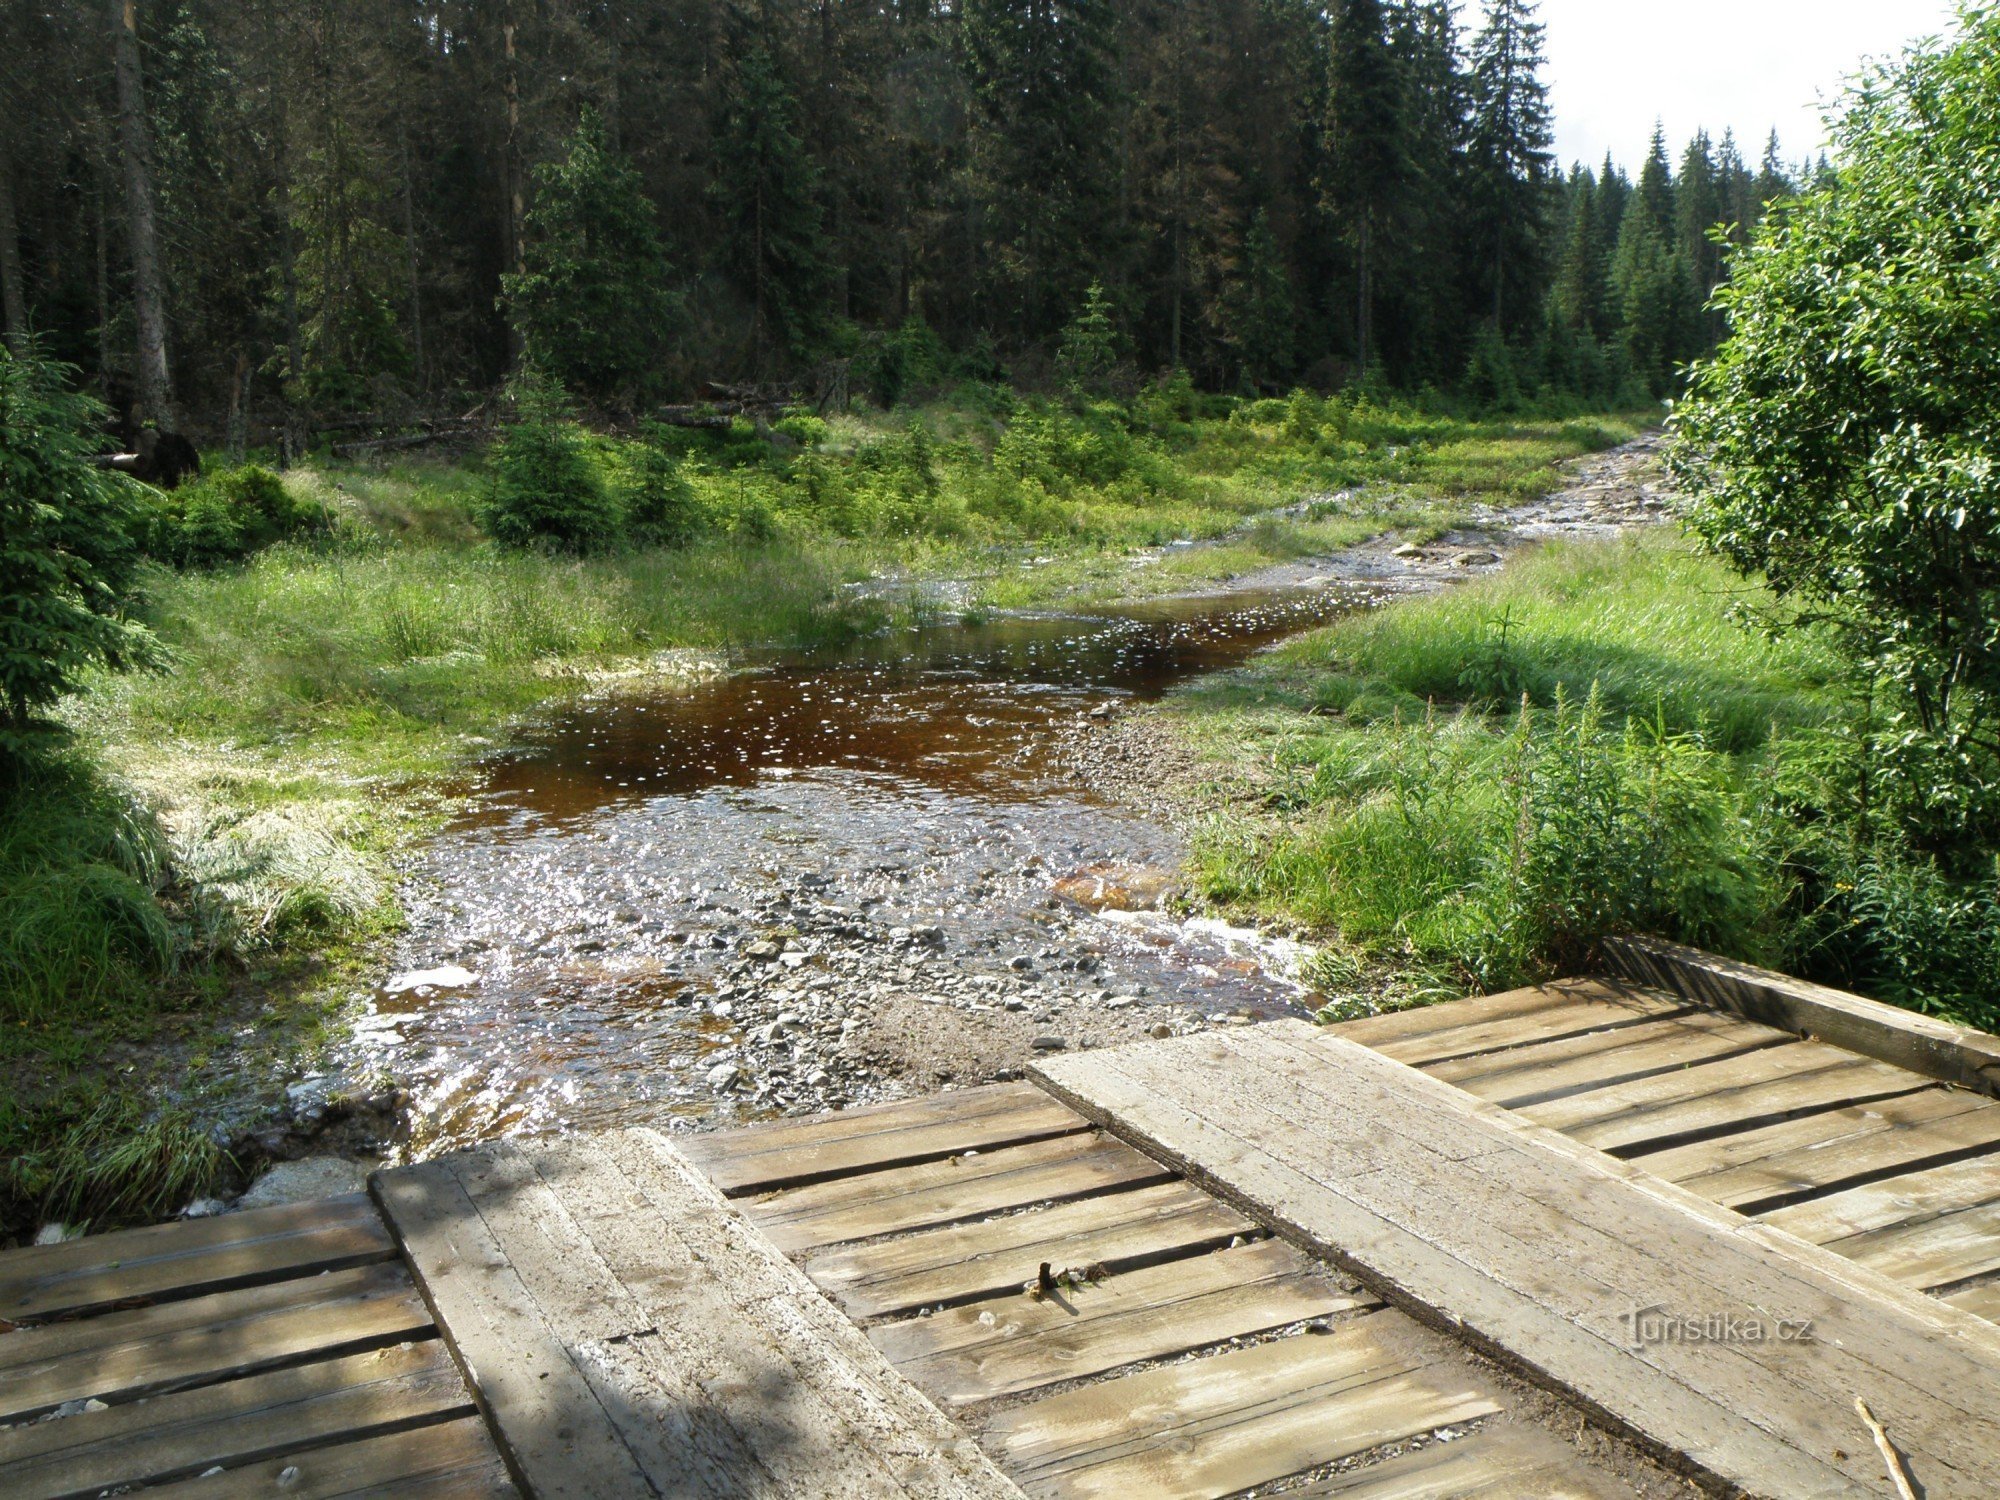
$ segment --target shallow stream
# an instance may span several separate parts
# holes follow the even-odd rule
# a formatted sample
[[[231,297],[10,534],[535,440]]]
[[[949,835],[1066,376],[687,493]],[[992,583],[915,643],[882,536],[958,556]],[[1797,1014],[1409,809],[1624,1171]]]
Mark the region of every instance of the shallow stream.
[[[1093,791],[1059,752],[1063,736],[1368,601],[1360,584],[1178,600],[1079,615],[1016,617],[897,633],[834,650],[770,655],[695,688],[589,696],[529,728],[470,783],[466,811],[427,850],[404,893],[412,924],[356,1042],[412,1095],[413,1148],[419,1155],[496,1134],[766,1114],[898,1092],[871,1043],[913,996],[960,1020],[1015,1017],[1057,1033],[1032,1044],[1050,1051],[1093,1020],[1268,1015],[1297,1005],[1283,950],[1213,923],[1181,923],[1149,910],[1182,851],[1163,823]]]

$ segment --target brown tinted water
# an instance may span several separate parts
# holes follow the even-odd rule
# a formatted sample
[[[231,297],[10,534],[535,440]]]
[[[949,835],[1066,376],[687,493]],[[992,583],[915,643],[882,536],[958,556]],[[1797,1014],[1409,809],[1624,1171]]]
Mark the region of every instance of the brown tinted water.
[[[1033,1003],[1134,994],[1200,1008],[1265,1013],[1295,1005],[1295,989],[1224,943],[1185,928],[1097,918],[1055,894],[1064,877],[1101,865],[1171,868],[1181,853],[1168,828],[1084,788],[1055,754],[1060,730],[1108,702],[1147,699],[1368,601],[1359,591],[1319,589],[1165,602],[1095,614],[1023,617],[897,633],[838,649],[763,657],[734,675],[690,689],[584,699],[556,709],[479,772],[464,813],[428,850],[404,893],[411,917],[398,969],[463,968],[464,974],[379,995],[359,1039],[411,1092],[420,1151],[512,1131],[600,1128],[652,1119],[769,1112],[869,1096],[889,1085],[817,1054],[776,1061],[725,1087],[711,1077],[718,1060],[748,1056],[745,1030],[784,1004],[824,1017],[885,987]],[[792,933],[795,952],[765,968],[744,958],[744,946],[771,931]]]

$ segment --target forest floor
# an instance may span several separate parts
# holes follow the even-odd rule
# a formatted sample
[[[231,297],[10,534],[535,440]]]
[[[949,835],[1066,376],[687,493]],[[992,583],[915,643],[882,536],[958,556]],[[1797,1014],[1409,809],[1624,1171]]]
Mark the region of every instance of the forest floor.
[[[462,768],[575,695],[704,680],[759,640],[826,641],[1003,610],[1087,608],[1110,599],[1197,595],[1246,578],[1269,588],[1357,580],[1386,595],[1490,572],[1522,536],[1496,525],[1511,501],[1529,500],[1535,525],[1585,528],[1614,491],[1652,514],[1658,499],[1601,477],[1560,503],[1539,499],[1558,483],[1550,465],[1634,430],[1614,423],[1441,428],[1434,420],[1414,447],[1336,445],[1338,489],[1273,507],[1256,497],[1299,484],[1295,459],[1209,508],[1104,529],[1114,502],[1099,497],[1095,524],[1025,543],[952,537],[892,551],[795,526],[769,542],[570,563],[499,556],[478,546],[466,523],[467,481],[423,467],[323,471],[302,477],[361,528],[392,543],[276,549],[241,568],[163,578],[154,621],[178,659],[169,677],[108,682],[76,711],[80,751],[159,815],[183,924],[211,923],[221,962],[186,961],[146,1006],[11,1028],[0,1051],[0,1094],[9,1100],[16,1200],[140,1218],[174,1211],[174,1195],[276,1157],[381,1150],[404,1124],[409,1101],[391,1069],[336,1068],[356,996],[379,982],[392,935],[409,920],[401,887],[408,857],[463,806]],[[1044,983],[1039,972],[1019,982],[1028,998],[1004,1006],[997,989],[976,1041],[935,985],[872,1016],[858,1076],[822,1093],[922,1087],[1005,1072],[1058,1032],[1066,1046],[1114,1040],[1162,1025],[1150,1006],[1101,1008],[1102,983]],[[1111,790],[1121,775],[1105,718],[1085,718],[1062,734],[1061,774]],[[870,993],[893,994],[909,955],[905,945]],[[765,1008],[749,1000],[737,1029],[746,1032]],[[1645,461],[1643,443],[1611,473]],[[807,903],[786,918],[814,922]]]

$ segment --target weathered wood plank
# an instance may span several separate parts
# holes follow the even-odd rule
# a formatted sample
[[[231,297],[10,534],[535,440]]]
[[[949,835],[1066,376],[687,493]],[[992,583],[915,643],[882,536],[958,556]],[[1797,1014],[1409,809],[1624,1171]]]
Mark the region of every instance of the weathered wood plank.
[[[1494,995],[1447,1002],[1345,1022],[1333,1028],[1343,1036],[1415,1066],[1515,1044],[1526,1034],[1546,1038],[1604,1026],[1688,1013],[1694,1008],[1678,996],[1592,979],[1569,979]]]
[[[1049,1496],[1204,1500],[1273,1481],[1388,1443],[1497,1412],[1500,1404],[1464,1361],[1433,1361],[1409,1346],[1400,1314],[1381,1312],[1337,1327],[1326,1334],[1296,1336],[1081,1387],[1003,1412],[984,1425],[985,1436],[1031,1493]]]
[[[591,1147],[544,1146],[535,1153],[543,1176],[578,1207],[594,1244],[624,1284],[644,1303],[661,1335],[647,1345],[648,1369],[703,1388],[745,1440],[773,1481],[765,1493],[788,1496],[898,1495],[1003,1498],[1017,1493],[970,1440],[888,1364],[876,1349],[662,1136],[650,1131],[627,1131],[603,1138]],[[698,1287],[678,1290],[653,1278],[659,1225],[665,1225],[703,1275]],[[722,1494],[747,1493],[739,1475]]]
[[[447,1159],[376,1174],[371,1184],[399,1239],[425,1297],[512,1465],[542,1500],[648,1493],[651,1484],[538,1302]]]
[[[1621,976],[1805,1036],[1810,1036],[1924,1075],[2000,1097],[2000,1038],[1855,995],[1657,939],[1635,937],[1610,940],[1605,946],[1607,959]]]
[[[2000,1271],[2000,1203],[1987,1202],[1948,1211],[1919,1222],[1899,1225],[1829,1242],[1825,1247],[1905,1284],[1925,1290],[1934,1290]]]
[[[625,1132],[573,1146],[558,1143],[494,1144],[429,1165],[457,1189],[444,1223],[477,1220],[481,1257],[499,1267],[466,1297],[484,1345],[469,1359],[500,1440],[535,1495],[1003,1497],[1015,1493],[968,1440],[920,1396],[698,1172],[651,1132]],[[394,1201],[403,1173],[378,1176],[399,1231],[406,1216]],[[412,1247],[421,1280],[432,1288],[435,1247]],[[448,1337],[460,1338],[460,1311],[439,1304]]]
[[[2000,1345],[1992,1326],[1719,1207],[1342,1039],[1282,1024],[1051,1061],[1038,1069],[1064,1098],[1308,1243],[1338,1257],[1390,1299],[1450,1320],[1614,1420],[1726,1482],[1789,1500],[1879,1493],[1882,1475],[1850,1412],[1861,1391],[1904,1448],[1932,1498],[2000,1494]],[[1670,1341],[1633,1347],[1631,1314],[1650,1307],[1681,1317],[1812,1318],[1814,1341]]]
[[[77,1399],[124,1400],[247,1374],[309,1357],[326,1358],[431,1336],[432,1319],[402,1266],[388,1263],[19,1331],[0,1339],[0,1421],[17,1421]]]
[[[1243,1215],[1188,1185],[1176,1182],[971,1224],[929,1230],[882,1242],[831,1248],[808,1255],[803,1262],[813,1281],[833,1294],[857,1318],[885,1316],[992,1296],[1020,1288],[1047,1261],[1058,1269],[1094,1264],[1120,1269],[1215,1248],[1257,1227]]]
[[[1599,1030],[1428,1065],[1425,1071],[1494,1102],[1517,1108],[1781,1046],[1800,1045],[1787,1034],[1730,1017],[1697,1012],[1684,1017],[1642,1022],[1611,1030]]]
[[[1002,1084],[938,1096],[692,1137],[680,1147],[725,1194],[733,1197],[811,1183],[854,1173],[937,1160],[972,1149],[990,1149],[1084,1131],[1088,1124],[1030,1084]]]
[[[1320,1266],[1281,1241],[1269,1240],[1117,1275],[1092,1285],[1036,1299],[1020,1292],[874,1328],[870,1337],[899,1370],[936,1398],[955,1406],[1026,1392],[1310,1320],[1380,1306],[1374,1296],[1345,1287]]]
[[[1883,1180],[1763,1215],[1763,1222],[1815,1243],[1825,1243],[1870,1232],[1904,1226],[2000,1199],[2000,1156],[1988,1155]]]
[[[0,1317],[18,1323],[38,1322],[112,1305],[196,1295],[394,1258],[394,1244],[365,1194],[180,1222],[10,1252],[0,1259]]]
[[[316,1362],[0,1431],[0,1491],[13,1500],[40,1500],[96,1494],[101,1490],[199,1476],[216,1465],[232,1466],[466,1416],[474,1409],[463,1382],[439,1341],[430,1340],[332,1360]]]
[[[1526,1106],[1524,1116],[1602,1151],[1625,1155],[1720,1134],[1730,1134],[1803,1115],[1900,1096],[1927,1086],[1907,1071],[1806,1041]]]
[[[1927,1290],[2000,1271],[2000,1155],[1988,1155],[1890,1178],[1766,1214],[1764,1222],[1821,1245],[1906,1284]]]
[[[392,1495],[398,1500],[513,1500],[518,1494],[480,1419],[475,1415],[414,1430],[348,1442],[248,1464],[148,1491],[150,1500],[245,1500],[280,1495],[286,1500],[345,1500]]]
[[[989,1151],[976,1151],[930,1163],[841,1178],[743,1201],[742,1208],[780,1248],[790,1252],[885,1234],[931,1227],[1041,1203],[1052,1203],[1170,1180],[1170,1172],[1117,1140],[1093,1132]]]
[[[1620,1481],[1585,1467],[1560,1443],[1532,1428],[1491,1428],[1450,1442],[1434,1443],[1380,1463],[1372,1464],[1309,1483],[1286,1493],[1289,1500],[1475,1500],[1633,1500],[1633,1490]]]
[[[1989,1282],[1946,1294],[1943,1299],[1962,1309],[1995,1323],[2000,1323],[2000,1282]]]
[[[2000,1146],[2000,1105],[1974,1092],[1933,1085],[1913,1094],[1827,1111],[1635,1157],[1649,1171],[1729,1207],[1752,1213],[1788,1205],[1788,1200],[1860,1185],[1866,1179],[1941,1165],[1954,1157]]]

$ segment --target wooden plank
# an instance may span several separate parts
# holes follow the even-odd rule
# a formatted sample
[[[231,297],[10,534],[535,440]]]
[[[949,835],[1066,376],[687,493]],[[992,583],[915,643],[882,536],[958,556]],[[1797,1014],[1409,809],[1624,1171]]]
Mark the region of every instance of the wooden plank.
[[[1521,1112],[1525,1117],[1602,1151],[1623,1156],[1760,1127],[1766,1124],[1908,1094],[1928,1086],[1905,1070],[1812,1043],[1800,1042],[1527,1106]]]
[[[2000,1323],[2000,1282],[1989,1282],[1945,1294],[1943,1299],[1962,1309],[1991,1322]]]
[[[2000,1156],[1989,1155],[1880,1181],[1766,1214],[1762,1221],[1811,1242],[1822,1243],[1917,1222],[2000,1199]]]
[[[791,1253],[838,1243],[943,1225],[1040,1204],[1056,1203],[1169,1181],[1172,1173],[1118,1141],[1093,1133],[847,1178],[777,1193],[745,1204],[745,1210],[779,1248]]]
[[[1765,1222],[1862,1263],[1885,1275],[1921,1289],[1941,1287],[2000,1270],[2000,1156],[1988,1155],[1887,1179],[1763,1215]]]
[[[403,1266],[388,1263],[24,1330],[0,1339],[0,1421],[18,1421],[77,1399],[123,1400],[238,1376],[307,1358],[327,1358],[432,1336],[432,1321]]]
[[[853,1451],[828,1454],[825,1441],[804,1432],[782,1432],[757,1452],[765,1465],[791,1464],[784,1494],[911,1494],[915,1496],[1019,1496],[970,1438],[916,1390],[794,1265],[726,1203],[718,1191],[658,1133],[630,1129],[608,1139],[608,1151],[650,1214],[673,1227],[726,1305],[713,1324],[736,1338],[755,1327],[792,1375],[792,1389],[825,1403],[831,1440]],[[654,1311],[675,1359],[686,1364],[686,1297],[663,1287]],[[841,1465],[857,1460],[866,1451],[895,1479],[891,1487],[865,1488],[837,1483]],[[647,1217],[614,1211],[609,1223],[626,1233]],[[604,1245],[607,1231],[601,1223],[593,1234]],[[751,1392],[768,1392],[768,1384],[751,1384]]]
[[[1383,1462],[1370,1464],[1309,1483],[1287,1492],[1287,1500],[1526,1500],[1635,1500],[1633,1489],[1613,1477],[1588,1469],[1568,1447],[1534,1428],[1491,1427],[1453,1441],[1432,1443]]]
[[[1101,1282],[1035,1299],[1019,1292],[871,1329],[872,1339],[899,1370],[936,1398],[955,1406],[1014,1395],[1306,1321],[1379,1306],[1376,1298],[1342,1285],[1322,1267],[1282,1241],[1268,1240],[1110,1277]]]
[[[1079,1132],[1088,1124],[1029,1084],[1003,1084],[780,1123],[754,1126],[685,1139],[681,1149],[730,1197],[761,1193],[856,1173],[937,1160],[973,1149],[985,1150]]]
[[[1002,1496],[1015,1493],[975,1448],[909,1385],[662,1137],[629,1131],[580,1145],[498,1143],[428,1165],[456,1191],[430,1193],[448,1212],[433,1215],[479,1249],[486,1275],[434,1293],[448,1337],[461,1341],[462,1314],[478,1347],[462,1351],[513,1466],[536,1496],[648,1494],[727,1496],[889,1495]],[[377,1177],[400,1232],[409,1178],[398,1171]],[[431,1289],[436,1245],[412,1245],[420,1279]]]
[[[0,1254],[0,1317],[18,1323],[38,1322],[112,1305],[196,1295],[394,1258],[394,1244],[364,1194],[179,1222]]]
[[[1985,1322],[1711,1203],[1365,1049],[1296,1022],[1050,1060],[1036,1070],[1073,1105],[1211,1185],[1293,1238],[1333,1256],[1390,1300],[1452,1324],[1623,1427],[1728,1484],[1790,1500],[1880,1493],[1878,1460],[1851,1411],[1858,1392],[1896,1435],[1932,1500],[2000,1494],[2000,1332]],[[1692,1320],[1758,1318],[1766,1338],[1635,1340],[1635,1312]],[[1769,1337],[1777,1320],[1811,1319],[1812,1341]]]
[[[647,1493],[650,1483],[539,1303],[458,1178],[449,1158],[374,1175],[371,1185],[400,1242],[421,1289],[512,1466],[541,1500]]]
[[[2000,1203],[1990,1202],[1956,1209],[1919,1222],[1900,1225],[1828,1242],[1825,1247],[1905,1284],[1931,1291],[2000,1271]]]
[[[149,1491],[147,1500],[241,1500],[282,1494],[285,1500],[348,1500],[391,1494],[401,1500],[513,1500],[518,1494],[480,1419],[471,1416],[414,1430],[342,1443],[244,1465]]]
[[[1594,1031],[1428,1065],[1425,1070],[1493,1102],[1516,1108],[1781,1046],[1800,1045],[1786,1034],[1729,1017],[1695,1012],[1685,1017],[1641,1022],[1627,1027]]]
[[[1687,1013],[1694,1007],[1679,997],[1599,979],[1570,979],[1493,995],[1440,1003],[1341,1023],[1333,1029],[1348,1039],[1415,1065],[1514,1044],[1524,1027],[1546,1037],[1599,1026]]]
[[[1215,1248],[1257,1229],[1245,1216],[1184,1183],[1170,1183],[970,1224],[923,1231],[887,1241],[831,1248],[808,1255],[802,1262],[815,1283],[832,1293],[856,1318],[887,1316],[993,1296],[1019,1289],[1045,1261],[1061,1268],[1101,1264],[1114,1271]]]
[[[439,1341],[429,1340],[334,1360],[320,1361],[52,1420],[0,1430],[0,1491],[13,1500],[48,1500],[201,1475],[208,1470],[281,1457],[329,1444],[467,1417],[474,1410],[469,1393]]]
[[[2000,1105],[1969,1091],[1934,1085],[1912,1094],[1828,1111],[1636,1157],[1647,1170],[1725,1205],[1753,1215],[1877,1178],[1920,1169],[2000,1146]]]
[[[1342,1325],[1322,1335],[1300,1335],[1088,1385],[997,1414],[983,1429],[988,1442],[1032,1495],[1201,1500],[1262,1485],[1382,1445],[1497,1412],[1501,1406],[1465,1360],[1438,1360],[1415,1349],[1401,1315],[1384,1311]]]
[[[1638,983],[1659,987],[1703,1005],[1726,1010],[1802,1035],[1816,1038],[1930,1077],[2000,1097],[2000,1038],[1845,992],[1652,938],[1632,937],[1611,940],[1604,944],[1607,960],[1619,975]]]

